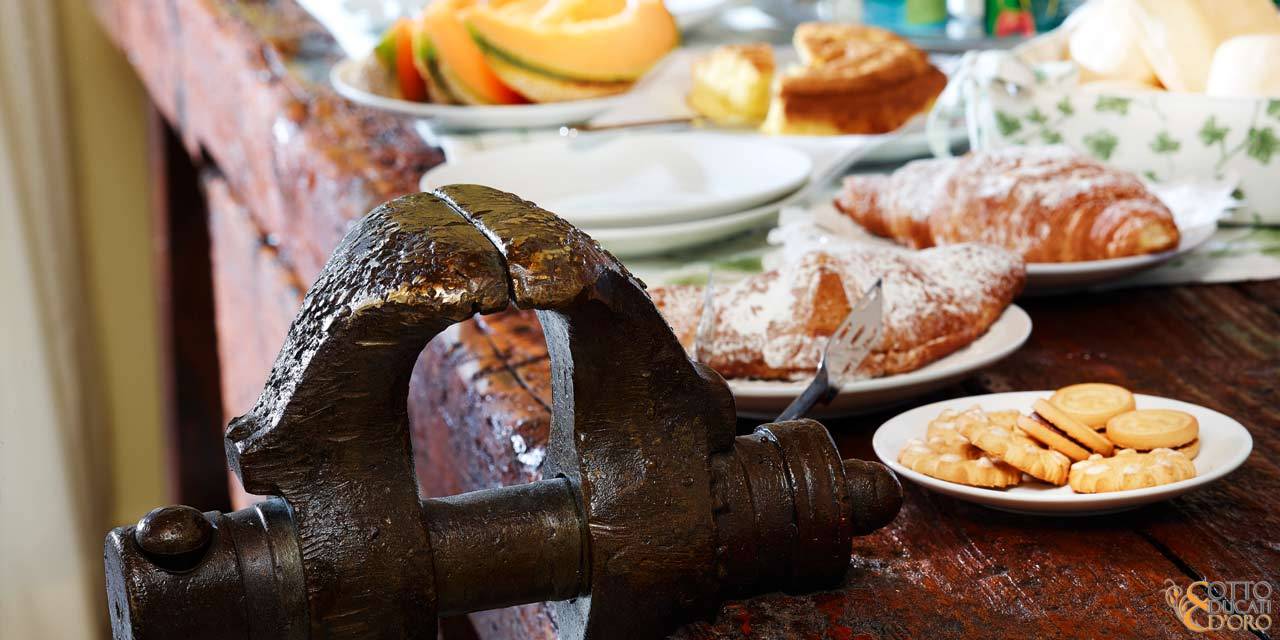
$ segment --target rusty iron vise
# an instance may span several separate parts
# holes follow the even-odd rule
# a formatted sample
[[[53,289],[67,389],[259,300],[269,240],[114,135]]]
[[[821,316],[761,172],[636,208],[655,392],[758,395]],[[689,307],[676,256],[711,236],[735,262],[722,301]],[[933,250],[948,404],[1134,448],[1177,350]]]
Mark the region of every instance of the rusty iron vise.
[[[454,185],[381,204],[353,226],[310,289],[254,409],[231,422],[224,438],[228,460],[248,491],[273,497],[232,514],[166,506],[106,536],[105,558],[110,616],[115,639],[435,638],[437,617],[550,600],[561,639],[663,638],[684,622],[712,616],[721,600],[777,590],[802,591],[837,586],[849,565],[851,538],[887,524],[901,507],[901,488],[891,472],[878,463],[841,459],[826,429],[811,419],[774,423],[737,437],[734,400],[720,375],[689,358],[636,279],[587,235],[558,217],[510,194],[477,185]],[[538,310],[553,369],[553,419],[542,481],[439,498],[420,499],[411,456],[406,394],[413,364],[429,340],[452,323],[513,306]]]

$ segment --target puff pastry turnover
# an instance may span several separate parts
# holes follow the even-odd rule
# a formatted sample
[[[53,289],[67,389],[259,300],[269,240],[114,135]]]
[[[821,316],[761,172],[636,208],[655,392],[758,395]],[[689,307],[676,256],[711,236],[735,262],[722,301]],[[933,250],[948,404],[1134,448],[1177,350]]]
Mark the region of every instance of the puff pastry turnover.
[[[884,318],[881,340],[858,369],[861,375],[878,376],[914,370],[963,347],[987,331],[1022,288],[1026,276],[1023,261],[1017,255],[995,247],[967,244],[914,252],[891,247],[851,246],[810,253],[790,264],[722,287],[715,293],[715,327],[709,344],[700,346],[707,364],[726,378],[799,379],[815,372],[824,345],[859,297],[878,277],[883,279]],[[651,296],[686,348],[690,350],[702,308],[703,286],[683,285],[654,288]]]

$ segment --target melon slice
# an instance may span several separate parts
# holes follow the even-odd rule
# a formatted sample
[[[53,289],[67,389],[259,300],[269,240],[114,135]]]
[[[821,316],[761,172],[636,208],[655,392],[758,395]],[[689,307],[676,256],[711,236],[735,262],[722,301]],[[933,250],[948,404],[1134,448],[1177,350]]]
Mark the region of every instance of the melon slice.
[[[626,0],[550,0],[534,5],[537,11],[532,14],[533,22],[541,25],[575,23],[605,18],[622,12],[626,6]]]
[[[512,63],[501,57],[494,57],[489,60],[491,68],[496,72],[503,82],[531,100],[540,103],[545,103],[597,98],[625,92],[632,86],[633,82],[599,82],[568,80],[535,72],[517,64]]]
[[[385,31],[379,41],[374,48],[373,52],[380,64],[390,72],[394,72],[395,64],[395,40],[398,29],[401,23],[397,22]]]
[[[473,37],[493,66],[503,63],[505,67],[518,67],[528,74],[575,84],[600,83],[613,86],[599,89],[613,92],[640,77],[678,44],[678,30],[672,17],[661,0],[548,0],[541,3],[517,0],[506,4],[477,5],[463,17]],[[529,98],[541,100],[538,96],[526,94]]]
[[[394,23],[384,34],[374,49],[373,54],[380,64],[394,80],[394,89],[402,99],[421,102],[428,100],[428,87],[416,69],[414,61],[413,28],[411,21],[403,18]]]
[[[469,35],[463,20],[474,4],[474,0],[434,0],[424,11],[419,21],[420,29],[430,54],[436,62],[435,66],[439,79],[450,95],[462,103],[475,105],[514,104],[525,102],[525,98],[507,86],[491,68],[480,48]]]
[[[419,22],[414,26],[412,43],[413,49],[413,62],[418,72],[425,82],[427,90],[428,97],[431,102],[443,104],[455,104],[459,101],[449,90],[444,79],[438,55],[432,42]]]

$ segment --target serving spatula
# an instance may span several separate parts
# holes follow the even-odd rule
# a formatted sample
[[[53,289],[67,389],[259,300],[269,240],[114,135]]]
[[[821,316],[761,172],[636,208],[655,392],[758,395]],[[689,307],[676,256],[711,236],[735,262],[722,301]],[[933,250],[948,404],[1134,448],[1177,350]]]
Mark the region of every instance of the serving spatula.
[[[881,333],[883,320],[882,281],[878,279],[865,292],[827,341],[815,377],[798,397],[776,418],[775,422],[798,419],[808,413],[816,404],[827,404],[834,398],[845,383],[851,380],[857,369],[877,341]]]
[[[702,311],[696,328],[692,346],[693,360],[700,362],[705,362],[705,352],[713,337],[714,333],[715,310],[714,303],[715,292],[714,283],[714,267],[708,267],[706,282],[704,291]]]

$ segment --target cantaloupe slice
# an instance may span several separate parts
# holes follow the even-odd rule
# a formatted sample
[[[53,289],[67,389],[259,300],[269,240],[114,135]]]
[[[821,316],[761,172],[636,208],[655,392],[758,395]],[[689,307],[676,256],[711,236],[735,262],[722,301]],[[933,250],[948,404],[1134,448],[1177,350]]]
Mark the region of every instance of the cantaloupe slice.
[[[601,82],[566,80],[532,71],[522,66],[511,63],[500,57],[490,58],[490,65],[503,82],[534,102],[545,103],[597,98],[625,92],[632,86],[633,82]]]
[[[419,74],[425,82],[428,98],[432,103],[449,104],[455,104],[459,101],[449,90],[444,80],[438,55],[433,44],[419,21],[414,24],[412,44],[413,50],[413,62]]]
[[[539,25],[547,25],[575,23],[605,18],[620,13],[625,9],[627,0],[547,0],[536,7],[536,11],[532,13],[532,22]]]
[[[614,84],[634,82],[678,44],[678,31],[674,21],[661,0],[548,0],[540,4],[518,1],[476,6],[463,17],[472,36],[491,62],[499,60],[532,74],[575,83],[601,83]]]
[[[526,99],[506,85],[490,67],[480,48],[469,35],[463,20],[474,4],[474,0],[436,0],[427,6],[419,20],[421,31],[430,44],[430,52],[435,58],[438,76],[450,95],[465,104],[481,105],[526,103]]]

